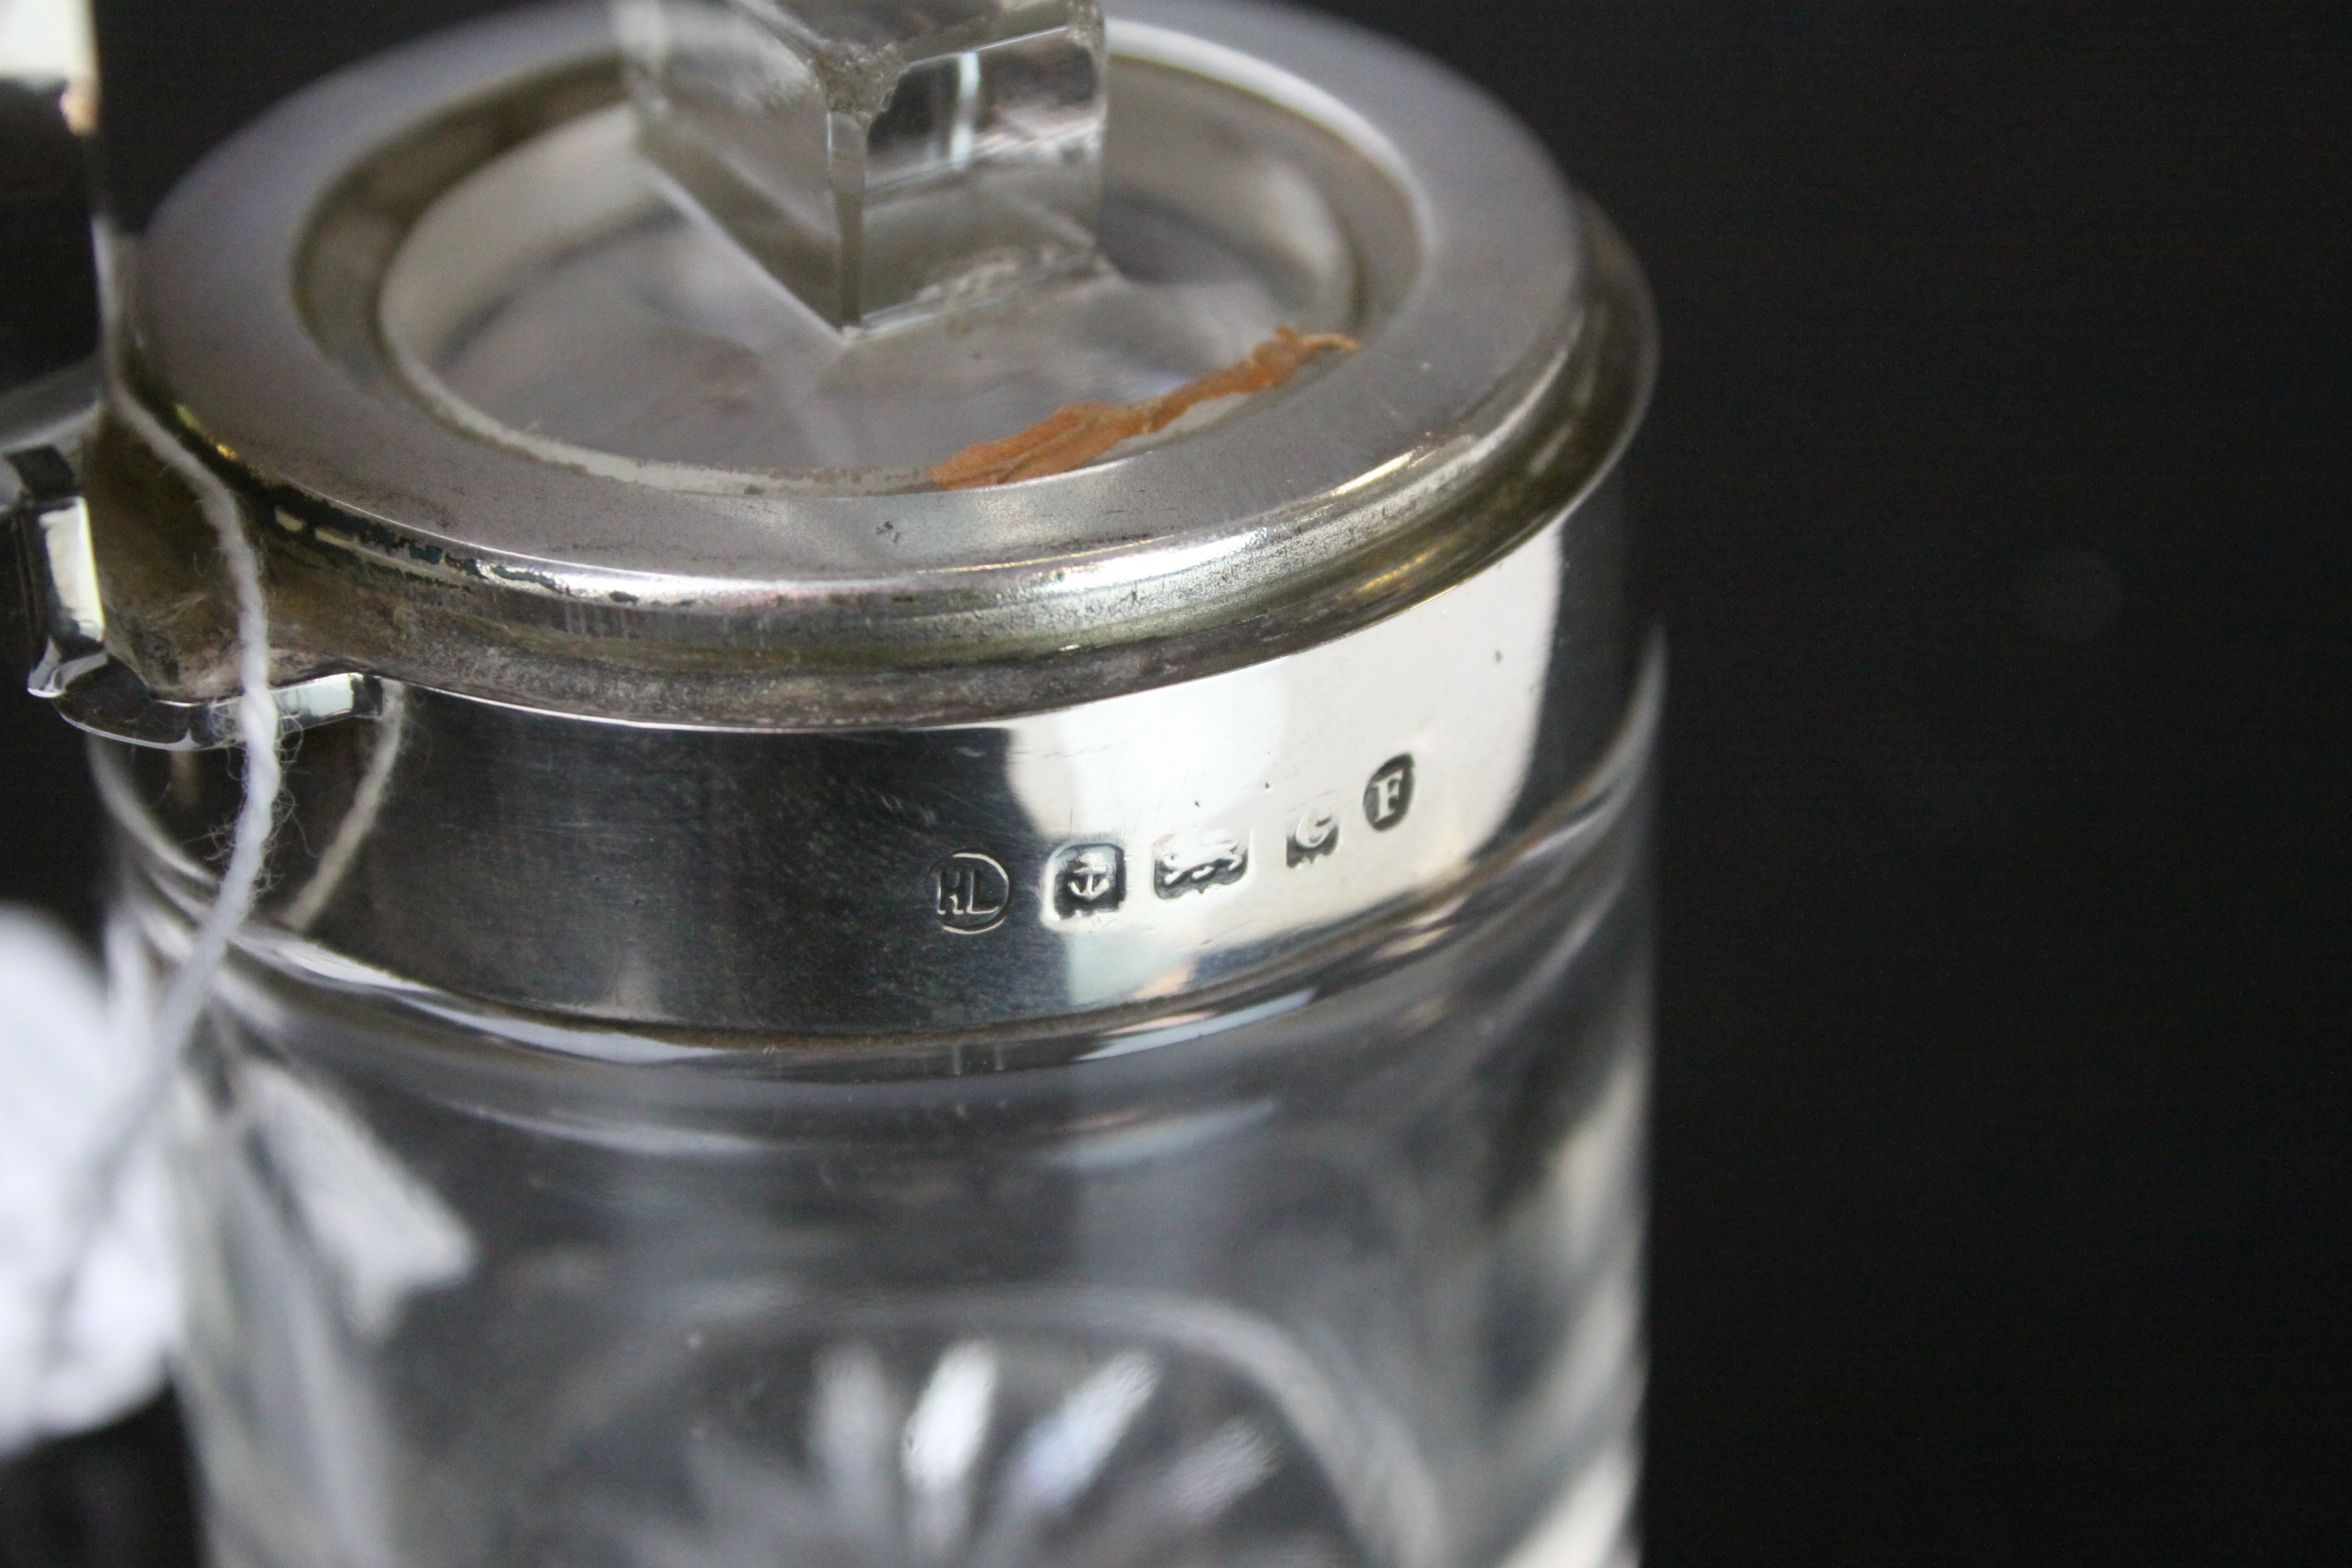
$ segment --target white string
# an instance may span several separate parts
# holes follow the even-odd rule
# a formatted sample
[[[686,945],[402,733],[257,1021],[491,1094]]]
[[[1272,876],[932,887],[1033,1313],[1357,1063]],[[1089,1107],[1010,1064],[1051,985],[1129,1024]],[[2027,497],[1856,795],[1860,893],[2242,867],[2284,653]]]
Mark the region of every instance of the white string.
[[[388,796],[393,773],[401,755],[407,714],[404,688],[394,683],[385,683],[368,762],[342,818],[304,886],[273,919],[296,934],[307,933],[344,882],[366,844]]]
[[[109,410],[191,489],[213,531],[233,595],[237,684],[236,733],[244,755],[244,796],[232,830],[230,851],[213,902],[197,924],[192,944],[163,994],[151,1024],[148,1058],[135,1085],[106,1120],[68,1200],[66,1237],[55,1275],[42,1293],[42,1367],[55,1369],[64,1359],[70,1315],[92,1250],[118,1199],[125,1174],[155,1123],[194,1036],[214,980],[236,935],[250,917],[259,893],[285,776],[278,711],[270,679],[269,629],[260,560],[234,495],[126,389],[118,387]]]

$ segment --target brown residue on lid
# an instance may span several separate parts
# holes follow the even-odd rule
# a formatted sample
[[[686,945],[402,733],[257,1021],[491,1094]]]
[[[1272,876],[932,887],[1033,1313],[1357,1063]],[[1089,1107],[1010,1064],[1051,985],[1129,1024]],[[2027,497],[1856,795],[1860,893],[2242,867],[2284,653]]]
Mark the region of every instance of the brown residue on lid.
[[[1049,476],[1080,468],[1125,441],[1164,430],[1196,406],[1213,400],[1269,390],[1288,382],[1314,356],[1325,351],[1352,352],[1359,346],[1348,335],[1333,333],[1302,334],[1288,327],[1278,327],[1275,334],[1240,360],[1157,397],[1130,404],[1072,403],[1010,437],[974,444],[927,472],[941,489],[962,490]]]

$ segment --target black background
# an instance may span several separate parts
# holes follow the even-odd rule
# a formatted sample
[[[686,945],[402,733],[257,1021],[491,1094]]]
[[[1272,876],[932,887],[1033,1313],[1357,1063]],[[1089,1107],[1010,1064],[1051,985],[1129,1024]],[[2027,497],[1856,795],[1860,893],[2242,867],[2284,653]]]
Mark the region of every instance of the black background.
[[[1651,270],[1667,326],[1665,382],[1640,459],[1660,600],[1673,635],[1647,1535],[1653,1564],[2324,1563],[2352,1557],[2352,1399],[2344,1181],[2352,1096],[2347,917],[2352,486],[2339,453],[2351,436],[2352,6],[2284,4],[1847,4],[1716,0],[1335,4],[1454,63],[1517,108],[1629,233]],[[209,140],[320,67],[478,6],[444,0],[268,6],[101,0],[116,187],[136,210]],[[184,1562],[167,1411],[0,1479],[0,1565]],[[91,913],[96,834],[73,747],[33,702],[0,694],[0,892]]]

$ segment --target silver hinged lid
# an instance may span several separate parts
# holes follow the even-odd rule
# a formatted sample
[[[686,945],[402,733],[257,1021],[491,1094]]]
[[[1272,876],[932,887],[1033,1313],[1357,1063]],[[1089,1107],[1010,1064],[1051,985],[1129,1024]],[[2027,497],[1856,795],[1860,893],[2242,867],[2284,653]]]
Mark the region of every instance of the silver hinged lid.
[[[1647,361],[1646,325],[1629,269],[1596,264],[1595,240],[1541,149],[1489,99],[1408,51],[1307,14],[1192,0],[1116,5],[1108,35],[1099,258],[847,332],[675,192],[674,161],[643,156],[602,7],[533,11],[431,39],[307,91],[245,131],[182,184],[143,240],[134,295],[137,374],[270,513],[275,636],[289,677],[350,668],[471,695],[644,721],[799,727],[976,719],[1213,671],[1325,638],[1434,591],[1507,548],[1530,524],[1526,486],[1569,497],[1601,471],[1628,429]],[[942,490],[936,465],[1076,404],[1133,404],[1229,366],[1281,332],[1343,335],[1358,347],[1302,356],[1294,379],[1198,408],[1065,474]],[[226,685],[219,663],[189,656],[149,679],[194,695]],[[126,511],[156,507],[128,472],[111,480]]]

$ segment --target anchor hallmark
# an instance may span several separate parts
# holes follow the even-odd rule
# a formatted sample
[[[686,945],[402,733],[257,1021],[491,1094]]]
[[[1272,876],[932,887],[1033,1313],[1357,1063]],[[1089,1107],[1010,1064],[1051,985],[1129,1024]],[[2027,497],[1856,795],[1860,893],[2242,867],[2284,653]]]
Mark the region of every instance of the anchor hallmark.
[[[1117,845],[1091,844],[1064,850],[1057,860],[1052,879],[1054,913],[1064,918],[1106,914],[1118,908],[1124,901],[1126,887],[1123,851]]]

